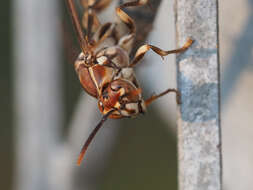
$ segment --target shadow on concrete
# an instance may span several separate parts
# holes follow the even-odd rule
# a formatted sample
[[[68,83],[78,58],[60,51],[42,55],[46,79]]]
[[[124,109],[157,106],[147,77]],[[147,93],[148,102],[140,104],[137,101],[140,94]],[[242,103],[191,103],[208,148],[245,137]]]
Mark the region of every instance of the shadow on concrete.
[[[252,66],[252,60],[253,38],[253,0],[249,0],[248,3],[249,1],[250,14],[244,28],[241,32],[241,34],[234,44],[235,48],[229,61],[227,68],[226,68],[222,77],[221,84],[221,97],[222,105],[226,104],[230,94],[233,93],[234,88],[239,78],[241,73],[247,69],[250,69],[250,66]]]

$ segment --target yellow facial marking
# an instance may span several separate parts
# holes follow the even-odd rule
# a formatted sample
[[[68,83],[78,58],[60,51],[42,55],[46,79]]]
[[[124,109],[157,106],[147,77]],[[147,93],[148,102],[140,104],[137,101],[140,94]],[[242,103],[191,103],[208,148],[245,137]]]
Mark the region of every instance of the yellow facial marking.
[[[120,103],[117,101],[114,106],[115,108],[119,109],[120,107]]]
[[[121,97],[123,95],[125,94],[125,89],[124,88],[120,88],[119,92]]]

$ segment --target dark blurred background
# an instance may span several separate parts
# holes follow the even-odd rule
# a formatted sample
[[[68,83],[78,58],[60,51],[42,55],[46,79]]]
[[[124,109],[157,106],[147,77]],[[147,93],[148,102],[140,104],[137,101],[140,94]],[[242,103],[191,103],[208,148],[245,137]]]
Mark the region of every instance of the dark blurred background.
[[[13,153],[13,124],[12,120],[13,116],[12,103],[12,86],[13,82],[12,77],[12,69],[11,46],[12,41],[11,34],[12,36],[11,27],[11,1],[2,1],[0,8],[0,20],[2,24],[0,31],[0,52],[1,50],[0,57],[1,64],[0,75],[1,79],[0,80],[1,92],[0,105],[1,112],[0,116],[1,120],[0,137],[0,159],[1,167],[0,165],[1,170],[0,174],[1,180],[1,188],[6,189],[11,189],[12,180],[13,174],[13,160],[14,162]]]

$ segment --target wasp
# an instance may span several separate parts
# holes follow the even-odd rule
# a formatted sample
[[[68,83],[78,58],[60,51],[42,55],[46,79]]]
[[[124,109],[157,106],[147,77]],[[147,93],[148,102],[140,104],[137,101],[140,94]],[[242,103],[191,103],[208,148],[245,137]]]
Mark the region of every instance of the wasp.
[[[180,103],[180,93],[175,89],[168,89],[161,93],[144,99],[142,95],[142,91],[134,74],[134,68],[149,50],[153,50],[154,52],[162,57],[174,53],[180,53],[188,49],[194,41],[189,38],[185,44],[181,48],[169,51],[165,51],[155,46],[148,44],[142,45],[136,52],[132,60],[130,60],[129,53],[135,39],[136,31],[136,26],[134,20],[122,9],[129,7],[148,5],[148,0],[138,0],[121,4],[116,9],[116,14],[122,22],[128,29],[128,33],[119,36],[119,34],[116,23],[109,22],[101,25],[96,14],[110,3],[111,0],[81,0],[81,3],[84,8],[84,13],[82,18],[82,22],[80,22],[73,0],[67,0],[67,3],[74,27],[77,33],[79,43],[81,52],[75,62],[74,67],[83,88],[87,93],[98,100],[98,107],[103,116],[84,144],[78,157],[77,164],[80,165],[85,155],[87,149],[92,140],[105,121],[109,118],[117,119],[122,118],[130,118],[146,112],[148,105],[155,100],[164,95],[170,92],[176,93],[177,103]],[[114,41],[110,44],[104,43],[110,38]]]

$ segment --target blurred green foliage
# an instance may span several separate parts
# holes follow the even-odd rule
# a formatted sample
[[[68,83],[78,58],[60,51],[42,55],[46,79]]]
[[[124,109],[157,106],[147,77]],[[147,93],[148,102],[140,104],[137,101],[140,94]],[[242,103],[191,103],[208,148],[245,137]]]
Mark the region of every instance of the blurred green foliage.
[[[122,128],[121,134],[119,138],[119,143],[117,146],[115,151],[112,156],[108,170],[106,172],[100,189],[107,190],[130,190],[128,189],[137,190],[144,189],[149,190],[177,189],[177,171],[176,138],[167,130],[168,125],[164,123],[153,109],[149,109],[148,113],[135,119],[128,119],[122,120],[120,127]]]

